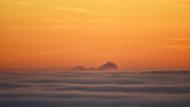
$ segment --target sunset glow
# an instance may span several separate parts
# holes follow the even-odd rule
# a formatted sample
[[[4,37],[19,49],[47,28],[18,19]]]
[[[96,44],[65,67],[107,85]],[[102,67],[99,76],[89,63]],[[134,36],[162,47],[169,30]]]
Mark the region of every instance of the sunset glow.
[[[133,71],[140,70],[163,69],[190,69],[190,0],[0,0],[0,69],[48,69],[66,69],[78,65],[83,65],[87,67],[96,67],[108,61],[113,61],[117,63],[122,70],[128,70]]]

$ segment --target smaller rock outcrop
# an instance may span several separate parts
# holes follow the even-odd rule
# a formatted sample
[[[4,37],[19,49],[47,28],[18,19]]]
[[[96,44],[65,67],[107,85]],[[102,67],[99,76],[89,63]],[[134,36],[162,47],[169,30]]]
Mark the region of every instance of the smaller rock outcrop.
[[[83,66],[79,66],[81,65],[77,66],[73,68],[72,67],[72,71],[84,71],[88,69]]]

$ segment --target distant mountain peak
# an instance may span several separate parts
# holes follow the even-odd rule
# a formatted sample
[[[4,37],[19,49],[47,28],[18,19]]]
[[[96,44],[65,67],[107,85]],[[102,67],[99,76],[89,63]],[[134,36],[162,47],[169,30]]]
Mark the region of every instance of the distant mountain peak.
[[[115,62],[109,61],[107,62],[98,68],[101,70],[108,71],[114,71],[119,69],[117,65],[118,64],[113,63]]]

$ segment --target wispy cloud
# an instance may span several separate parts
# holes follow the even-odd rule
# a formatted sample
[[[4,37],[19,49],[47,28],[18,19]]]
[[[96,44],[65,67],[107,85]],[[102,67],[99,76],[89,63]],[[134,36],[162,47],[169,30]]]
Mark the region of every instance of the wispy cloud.
[[[28,6],[33,6],[35,4],[33,2],[22,0],[18,1],[6,0],[7,1],[2,1],[2,3],[7,4],[17,5]]]
[[[189,46],[180,44],[166,44],[164,45],[160,45],[161,48],[169,49],[176,50],[189,50],[190,49]]]
[[[170,39],[173,41],[190,41],[190,38],[172,38],[174,39]]]
[[[42,21],[47,22],[60,23],[73,22],[77,21],[78,19],[78,18],[70,16],[65,16],[62,18],[46,18],[42,19]]]
[[[190,5],[190,1],[188,0],[175,0],[175,2],[187,5]]]
[[[50,27],[53,29],[74,29],[81,28],[75,25],[69,24],[65,25],[55,25]]]
[[[21,1],[16,3],[19,5],[31,6],[34,5],[33,3],[26,1]]]
[[[95,12],[86,8],[82,8],[72,7],[58,6],[52,6],[50,7],[56,10],[70,11],[73,12],[86,13],[95,13]]]
[[[190,1],[182,1],[184,2],[180,2],[187,5],[190,5]]]

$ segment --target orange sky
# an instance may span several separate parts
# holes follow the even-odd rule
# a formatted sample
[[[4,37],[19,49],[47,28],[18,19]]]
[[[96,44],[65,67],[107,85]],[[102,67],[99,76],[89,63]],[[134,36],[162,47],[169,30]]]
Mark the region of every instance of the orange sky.
[[[126,69],[131,71],[157,69],[190,69],[190,0],[0,0],[0,69],[62,69],[72,67],[79,64],[88,67],[92,66],[96,67],[110,60],[117,63],[122,70]]]

